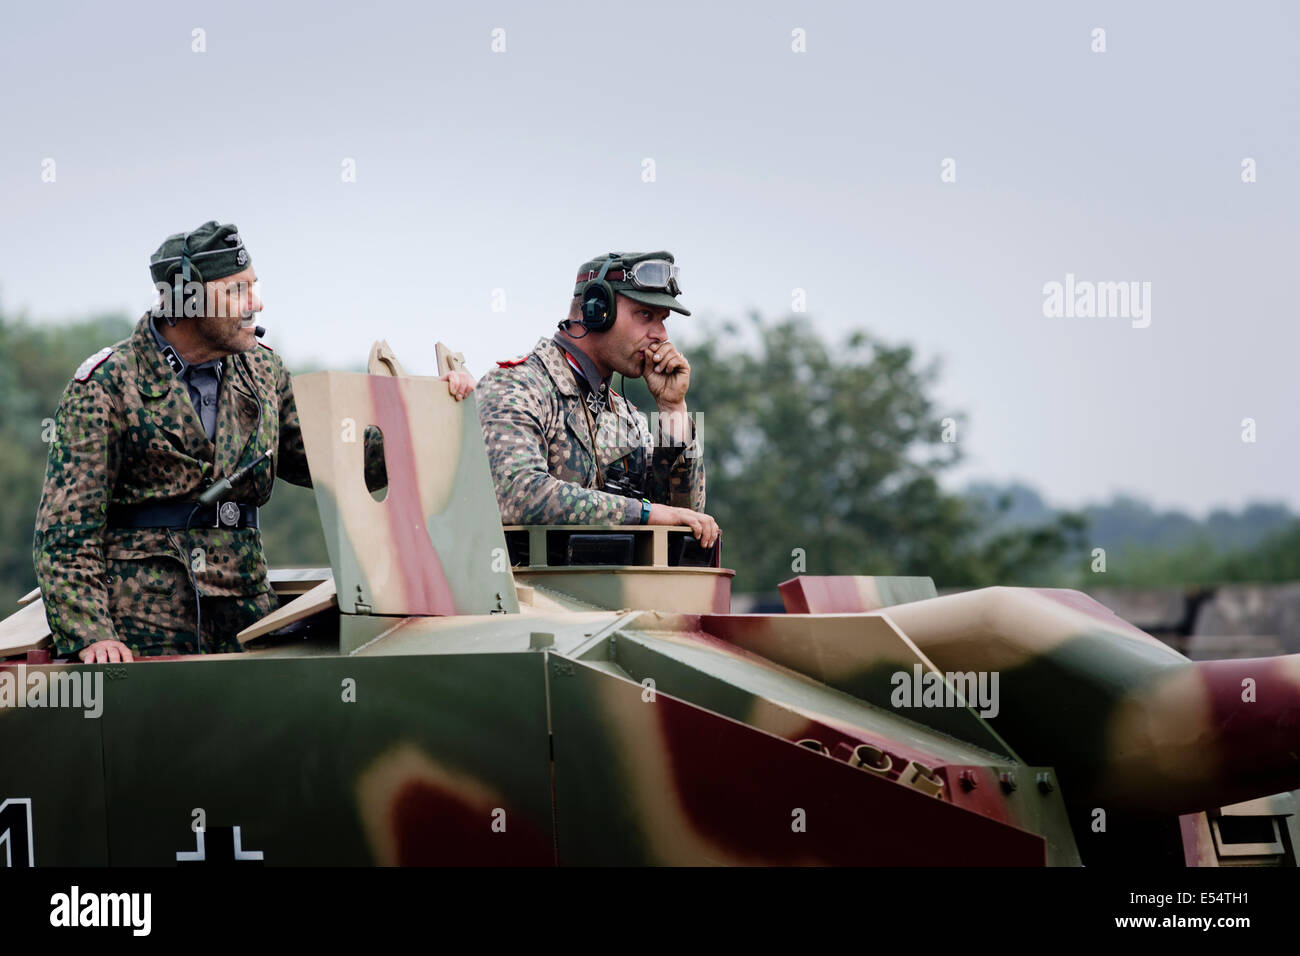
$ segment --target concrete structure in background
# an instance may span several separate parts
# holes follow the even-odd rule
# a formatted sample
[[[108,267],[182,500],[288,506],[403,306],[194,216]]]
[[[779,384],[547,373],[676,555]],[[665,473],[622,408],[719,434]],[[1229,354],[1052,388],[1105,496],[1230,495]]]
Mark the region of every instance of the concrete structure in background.
[[[1239,584],[1183,589],[1136,589],[1106,588],[1090,590],[1091,596],[1121,616],[1195,660],[1261,657],[1300,652],[1300,583],[1277,584]]]
[[[1272,585],[1227,585],[1216,588],[1212,596],[1202,604],[1193,633],[1192,648],[1205,644],[1208,656],[1233,656],[1227,653],[1220,655],[1214,654],[1211,649],[1226,639],[1216,635],[1242,635],[1236,639],[1253,646],[1250,656],[1262,656],[1300,651],[1300,582]]]

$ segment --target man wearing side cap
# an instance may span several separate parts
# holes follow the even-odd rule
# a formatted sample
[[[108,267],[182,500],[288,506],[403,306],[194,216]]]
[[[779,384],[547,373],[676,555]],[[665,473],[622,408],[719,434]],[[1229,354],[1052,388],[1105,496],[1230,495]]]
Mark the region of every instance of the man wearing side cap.
[[[276,353],[256,340],[263,330],[254,323],[262,307],[251,256],[235,225],[208,221],[190,232],[170,235],[150,258],[150,272],[160,299],[139,321],[131,337],[92,355],[78,369],[61,399],[33,541],[35,568],[58,655],[108,663],[165,654],[241,651],[235,634],[274,608],[258,527],[258,508],[269,500],[275,476],[305,487],[310,479],[289,373]],[[473,385],[448,383],[454,394]]]
[[[275,475],[300,485],[310,484],[289,374],[275,353],[256,341],[255,316],[262,308],[250,255],[235,225],[209,221],[190,232],[170,235],[150,258],[150,273],[160,294],[154,309],[139,320],[132,337],[91,355],[79,368],[64,393],[56,418],[34,540],[35,566],[57,654],[89,661],[130,661],[134,656],[240,650],[233,634],[273,608],[258,528],[258,507],[268,501]],[[198,495],[217,480],[246,468],[249,472],[212,506],[196,507]],[[196,646],[196,589],[202,596],[202,647]]]
[[[702,511],[705,503],[705,469],[686,401],[691,366],[668,339],[665,323],[670,311],[689,316],[676,297],[680,294],[674,257],[667,251],[644,253],[607,253],[581,265],[568,314],[553,339],[541,339],[531,353],[486,372],[478,387],[480,417],[503,524],[689,525],[703,546],[711,546],[719,536],[716,521]],[[654,435],[643,416],[609,386],[614,371],[633,378],[644,377],[659,410]]]

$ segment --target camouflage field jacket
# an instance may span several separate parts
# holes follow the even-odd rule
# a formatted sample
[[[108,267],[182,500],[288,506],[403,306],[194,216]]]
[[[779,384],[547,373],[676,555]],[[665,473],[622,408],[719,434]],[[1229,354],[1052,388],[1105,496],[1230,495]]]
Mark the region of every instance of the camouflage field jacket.
[[[253,528],[195,528],[188,533],[158,528],[107,528],[109,506],[192,502],[214,480],[229,474],[271,447],[276,453],[235,486],[225,500],[260,506],[270,498],[274,475],[299,485],[311,485],[289,373],[275,353],[263,345],[223,360],[215,443],[207,438],[186,387],[166,362],[151,334],[146,314],[131,337],[88,359],[67,387],[57,411],[34,539],[35,569],[58,654],[69,654],[94,641],[116,639],[110,611],[111,594],[122,579],[147,578],[147,591],[149,601],[166,601],[176,588],[189,588],[188,564],[203,595],[225,597],[260,594],[269,590],[260,532]],[[261,433],[256,435],[259,402],[262,406]],[[190,558],[200,548],[201,560]]]
[[[475,389],[490,467],[504,524],[638,524],[642,512],[641,500],[596,490],[615,463],[643,480],[647,498],[654,502],[701,511],[705,504],[705,473],[697,435],[687,444],[655,446],[647,419],[624,399],[611,391],[612,407],[601,412],[595,423],[595,448],[581,392],[561,349],[551,340],[541,339],[534,350],[518,362],[502,362],[485,374]]]

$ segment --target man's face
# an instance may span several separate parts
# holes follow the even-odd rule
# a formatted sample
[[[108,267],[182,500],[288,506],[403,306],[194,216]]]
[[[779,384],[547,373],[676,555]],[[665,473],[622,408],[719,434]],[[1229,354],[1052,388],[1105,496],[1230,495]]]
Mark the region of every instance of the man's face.
[[[194,320],[196,333],[213,350],[228,354],[246,351],[255,345],[256,314],[264,307],[253,285],[257,280],[253,267],[205,284],[206,316]]]
[[[667,340],[665,321],[671,311],[667,308],[644,305],[617,293],[617,307],[615,323],[603,337],[601,344],[603,361],[613,370],[629,378],[639,378],[644,374],[647,360],[646,352],[654,346]]]

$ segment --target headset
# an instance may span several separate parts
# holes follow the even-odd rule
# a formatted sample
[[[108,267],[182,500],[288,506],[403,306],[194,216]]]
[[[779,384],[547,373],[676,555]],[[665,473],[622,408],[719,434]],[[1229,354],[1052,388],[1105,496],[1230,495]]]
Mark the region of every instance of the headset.
[[[611,285],[605,278],[611,266],[616,262],[620,261],[618,253],[610,252],[598,275],[583,286],[581,291],[580,322],[588,332],[606,332],[614,325],[616,317],[616,295]]]
[[[188,250],[188,243],[191,233],[187,232],[183,239],[183,244],[180,257],[181,261],[180,267],[183,281],[187,283],[191,280],[192,272],[197,272],[199,277],[197,281],[203,281],[201,272],[194,268]]]
[[[180,276],[184,285],[188,285],[192,278],[201,284],[205,282],[202,272],[193,263],[188,248],[188,243],[191,233],[187,231],[183,238],[183,244],[180,253]],[[165,317],[168,325],[174,327],[179,317],[173,314],[169,314]],[[266,334],[266,327],[258,325],[254,329],[256,337],[261,338]],[[205,317],[206,311],[207,297],[205,292],[204,299],[204,310],[199,317]]]
[[[193,274],[198,274],[198,281],[202,282],[202,275],[192,263],[188,248],[188,243],[191,233],[186,231],[183,239],[183,243],[180,255],[180,277],[182,281],[182,294],[184,289],[184,285],[189,283]],[[180,316],[174,314],[176,310],[172,307],[164,317],[169,327],[174,327]]]

